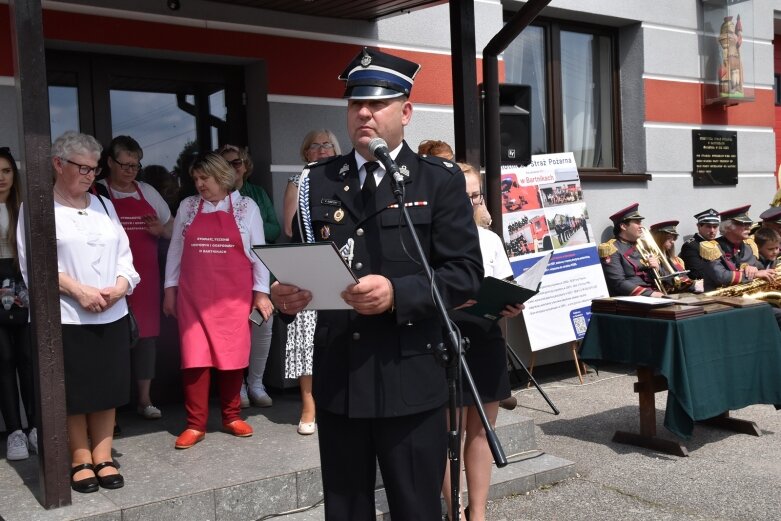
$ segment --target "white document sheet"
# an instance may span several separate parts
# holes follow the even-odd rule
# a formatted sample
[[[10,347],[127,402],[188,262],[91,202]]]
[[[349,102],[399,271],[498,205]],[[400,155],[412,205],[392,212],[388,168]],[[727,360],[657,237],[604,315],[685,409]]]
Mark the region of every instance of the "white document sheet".
[[[348,286],[358,281],[332,242],[321,242],[319,243],[305,243],[253,246],[252,251],[264,264],[279,282],[296,286],[312,292],[312,300],[306,309],[323,310],[353,309],[344,302],[340,295]]]

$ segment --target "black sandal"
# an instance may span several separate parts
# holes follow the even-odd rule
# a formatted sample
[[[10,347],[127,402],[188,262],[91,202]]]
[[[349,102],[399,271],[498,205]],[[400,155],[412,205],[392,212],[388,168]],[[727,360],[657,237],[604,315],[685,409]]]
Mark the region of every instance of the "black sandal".
[[[119,467],[111,460],[94,465],[94,469],[97,479],[97,481],[101,487],[108,489],[116,489],[124,487],[124,479],[122,475],[118,473],[105,476],[100,476],[97,472],[107,467],[112,467],[116,469]]]
[[[84,464],[77,465],[71,468],[71,488],[75,491],[81,493],[89,493],[96,492],[99,488],[99,483],[97,477],[97,475],[76,481],[72,478],[80,471],[85,470],[91,470],[96,473],[95,469],[91,463],[82,463]]]

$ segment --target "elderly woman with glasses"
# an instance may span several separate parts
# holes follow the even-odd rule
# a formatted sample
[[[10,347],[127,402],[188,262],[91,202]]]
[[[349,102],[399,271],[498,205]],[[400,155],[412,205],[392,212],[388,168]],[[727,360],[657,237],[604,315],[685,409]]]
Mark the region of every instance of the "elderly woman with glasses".
[[[298,379],[302,404],[300,419],[296,431],[302,435],[311,435],[316,431],[315,416],[315,404],[312,391],[313,352],[314,332],[317,318],[316,311],[308,310],[297,314],[295,320],[287,325],[285,361],[285,378]],[[341,154],[339,144],[333,132],[327,129],[315,129],[307,133],[301,145],[300,156],[307,164]],[[284,199],[283,221],[286,236],[293,237],[293,224],[298,206],[298,185],[300,174],[289,177]]]
[[[235,436],[246,437],[253,435],[253,428],[240,417],[240,390],[250,354],[250,328],[248,318],[255,307],[266,321],[270,318],[273,308],[268,296],[270,275],[261,262],[250,250],[251,246],[264,244],[265,240],[260,212],[254,201],[235,190],[235,171],[218,153],[210,153],[196,159],[189,170],[199,194],[184,199],[178,208],[167,258],[163,309],[165,314],[178,318],[187,427],[175,441],[176,449],[188,449],[204,438],[206,430],[211,369],[215,367],[221,402],[223,430]]]
[[[315,129],[307,133],[302,142],[300,149],[300,157],[306,164],[342,154],[336,137],[333,132],[327,129]],[[297,210],[298,186],[299,173],[292,176],[288,179],[288,184],[284,195],[283,218],[284,232],[287,237],[292,237],[293,233],[292,228],[293,224],[293,220]]]
[[[235,188],[241,195],[251,198],[260,208],[266,242],[271,244],[279,237],[281,230],[273,205],[266,191],[261,187],[250,183],[248,179],[253,169],[253,164],[250,156],[246,148],[241,148],[231,145],[224,145],[220,150],[220,154],[233,168],[236,174],[236,183]],[[270,407],[274,404],[263,384],[263,378],[271,344],[273,320],[266,320],[260,325],[255,324],[251,326],[251,343],[250,358],[246,384],[242,384],[240,395],[241,408],[249,407],[250,403],[259,407]]]
[[[155,188],[136,179],[142,168],[143,151],[137,141],[129,136],[120,135],[112,140],[105,152],[105,163],[108,172],[96,185],[97,192],[110,199],[128,236],[135,266],[143,281],[128,299],[138,323],[140,338],[131,349],[131,368],[137,383],[137,413],[147,419],[159,419],[162,412],[152,404],[150,393],[151,383],[155,373],[156,339],[160,333],[160,272],[158,260],[158,243],[160,238],[170,239],[173,225],[170,209],[165,201]]]
[[[128,237],[110,200],[88,193],[96,175],[100,174],[99,160],[102,146],[91,136],[70,131],[60,136],[52,145],[52,163],[56,178],[53,187],[65,381],[68,441],[71,454],[71,487],[81,493],[95,492],[100,487],[113,489],[123,487],[124,481],[112,459],[112,441],[116,407],[129,402],[130,376],[130,329],[126,296],[138,285],[140,278],[134,267]],[[20,267],[27,283],[24,219],[19,219],[17,237]]]

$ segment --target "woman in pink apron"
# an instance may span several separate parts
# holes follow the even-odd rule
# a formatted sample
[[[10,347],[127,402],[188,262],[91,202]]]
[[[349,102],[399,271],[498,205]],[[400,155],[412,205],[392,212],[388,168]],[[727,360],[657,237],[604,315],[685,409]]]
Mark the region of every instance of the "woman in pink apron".
[[[140,339],[131,349],[132,371],[137,383],[138,395],[137,412],[146,419],[159,419],[162,412],[152,404],[150,394],[151,382],[155,375],[156,339],[160,332],[160,282],[158,258],[158,238],[170,239],[173,223],[170,211],[164,199],[151,185],[135,180],[141,169],[142,149],[136,140],[128,136],[116,136],[107,149],[106,167],[109,173],[105,179],[100,180],[98,190],[104,195],[111,199],[129,239],[135,267],[141,277],[142,282],[128,298],[128,302],[138,323]]]
[[[176,215],[172,237],[167,257],[163,308],[164,314],[177,317],[179,327],[187,427],[176,440],[175,447],[179,449],[189,448],[204,438],[208,415],[208,402],[211,368],[215,368],[221,403],[223,430],[236,436],[252,436],[253,428],[240,418],[240,393],[244,369],[248,366],[250,349],[250,312],[256,307],[267,321],[273,310],[268,294],[268,271],[250,251],[251,246],[265,243],[262,218],[255,202],[233,190],[235,174],[231,166],[218,154],[210,153],[196,160],[189,170],[199,194],[183,200]]]

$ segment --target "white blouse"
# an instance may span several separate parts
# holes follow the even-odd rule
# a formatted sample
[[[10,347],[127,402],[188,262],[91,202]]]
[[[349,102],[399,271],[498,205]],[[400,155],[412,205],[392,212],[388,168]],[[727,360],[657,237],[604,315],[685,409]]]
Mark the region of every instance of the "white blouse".
[[[0,203],[0,259],[13,258],[14,253],[8,240],[8,235],[10,224],[10,215],[6,203]]]
[[[134,267],[128,238],[109,199],[103,198],[106,210],[96,196],[89,194],[89,206],[84,210],[79,210],[54,202],[57,250],[58,272],[66,274],[82,284],[101,289],[114,286],[118,277],[124,277],[129,283],[129,295],[141,280]],[[123,297],[105,311],[97,313],[86,311],[74,298],[60,294],[61,324],[105,324],[113,322],[125,316],[128,310],[126,301]],[[20,266],[25,283],[29,285],[27,269],[24,218],[19,218],[17,226],[17,242]]]
[[[202,213],[206,214],[218,211],[230,212],[229,201],[233,206],[234,217],[240,233],[245,254],[251,263],[253,274],[253,290],[265,293],[269,293],[269,273],[261,261],[250,250],[251,246],[265,244],[265,238],[262,218],[257,204],[251,198],[240,195],[238,191],[234,191],[216,204],[203,200]],[[199,204],[202,199],[198,194],[187,198],[182,201],[175,217],[172,236],[168,251],[165,273],[164,288],[178,286],[184,242],[184,234],[188,226],[194,221]]]
[[[513,271],[506,253],[502,239],[495,233],[487,229],[478,226],[478,232],[481,252],[483,260],[484,270],[484,276],[492,276],[499,279],[504,279],[513,276]]]

